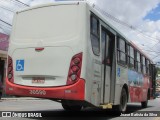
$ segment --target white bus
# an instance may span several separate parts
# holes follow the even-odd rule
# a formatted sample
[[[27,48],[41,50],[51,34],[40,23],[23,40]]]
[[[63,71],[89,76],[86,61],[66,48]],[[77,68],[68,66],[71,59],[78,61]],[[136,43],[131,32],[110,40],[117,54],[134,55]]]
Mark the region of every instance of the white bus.
[[[126,112],[126,107],[128,102],[138,102],[142,103],[142,107],[147,107],[147,101],[154,98],[154,72],[155,68],[152,61],[144,54],[132,43],[128,42],[126,38],[122,34],[106,21],[105,17],[98,11],[87,3],[85,2],[66,2],[57,2],[29,8],[15,13],[13,23],[12,34],[11,32],[8,56],[8,65],[6,83],[6,93],[10,95],[21,96],[27,96],[50,99],[62,103],[63,108],[67,110],[80,110],[84,107],[91,106],[99,107],[105,109],[114,107],[121,112]]]

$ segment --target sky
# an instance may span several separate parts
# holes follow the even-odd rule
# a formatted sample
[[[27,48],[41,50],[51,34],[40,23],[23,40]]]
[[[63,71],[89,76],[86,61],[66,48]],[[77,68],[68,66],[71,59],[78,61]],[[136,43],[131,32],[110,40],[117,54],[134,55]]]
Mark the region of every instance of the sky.
[[[152,10],[148,12],[148,13],[144,18],[144,20],[147,19],[154,21],[156,21],[160,19],[160,3],[156,6],[158,7],[156,7]]]
[[[116,22],[108,17],[106,17],[109,23],[110,23],[121,32],[131,41],[132,41],[137,45],[150,57],[151,57],[154,62],[160,62],[160,0],[87,0],[89,4],[93,4],[97,7],[112,15],[113,16],[124,23],[125,23],[132,27],[130,28]],[[17,0],[1,0],[0,5],[0,19],[5,21],[10,24],[12,24],[13,15],[15,11],[25,8],[26,6],[17,2],[15,1]],[[38,4],[42,4],[50,2],[54,2],[57,0],[18,0],[30,6],[33,6]],[[1,22],[0,23],[0,27],[4,30],[0,29],[0,32],[5,32],[10,35],[11,30],[11,26],[8,25]],[[8,10],[7,10],[1,7],[4,7],[8,9]],[[12,12],[10,11],[9,10],[12,10]],[[63,0],[58,0],[61,1]]]

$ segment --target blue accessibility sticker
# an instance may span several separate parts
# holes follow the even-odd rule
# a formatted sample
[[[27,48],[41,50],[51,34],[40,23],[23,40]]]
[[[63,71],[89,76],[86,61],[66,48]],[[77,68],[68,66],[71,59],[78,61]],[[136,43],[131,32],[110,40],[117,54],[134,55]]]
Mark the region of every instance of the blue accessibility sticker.
[[[16,60],[16,71],[24,71],[24,60]]]
[[[121,72],[119,67],[117,70],[117,75],[119,78],[121,73],[119,72]]]

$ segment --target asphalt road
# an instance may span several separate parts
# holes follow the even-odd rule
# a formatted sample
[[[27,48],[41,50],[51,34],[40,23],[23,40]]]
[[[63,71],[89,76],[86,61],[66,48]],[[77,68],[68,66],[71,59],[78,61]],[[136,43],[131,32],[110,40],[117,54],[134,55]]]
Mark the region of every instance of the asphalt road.
[[[11,112],[11,113],[15,118],[4,117],[2,118],[1,116],[0,120],[6,120],[13,119],[18,120],[25,119],[23,120],[36,119],[41,119],[39,118],[33,117],[31,116],[36,116],[41,117],[42,115],[42,118],[46,117],[46,119],[53,118],[57,120],[60,119],[75,119],[73,120],[82,119],[93,120],[97,119],[104,120],[108,119],[115,120],[125,120],[131,119],[136,120],[134,119],[156,120],[160,120],[160,117],[156,117],[156,113],[160,114],[160,112],[157,112],[157,113],[154,111],[160,111],[160,98],[154,99],[156,100],[149,101],[148,106],[148,108],[144,109],[141,108],[141,105],[136,103],[132,104],[128,104],[127,110],[128,112],[127,113],[120,116],[115,113],[114,111],[108,110],[103,110],[95,108],[87,108],[79,112],[68,112],[64,111],[60,103],[55,102],[50,100],[43,99],[23,98],[17,98],[15,99],[2,99],[0,102],[0,111],[3,112]],[[31,115],[30,116],[33,118],[22,118],[18,117],[17,119],[16,115],[25,116],[23,117]],[[138,117],[122,117],[125,115],[129,115],[127,116],[136,115],[134,116],[138,115]],[[149,117],[144,117],[144,115],[145,113],[149,115]],[[6,114],[4,113],[3,113],[4,115]],[[143,117],[140,116],[143,115]]]

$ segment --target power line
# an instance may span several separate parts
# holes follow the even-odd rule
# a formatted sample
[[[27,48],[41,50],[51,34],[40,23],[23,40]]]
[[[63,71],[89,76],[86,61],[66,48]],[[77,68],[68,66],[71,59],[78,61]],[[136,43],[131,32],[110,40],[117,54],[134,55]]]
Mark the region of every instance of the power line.
[[[0,21],[10,26],[13,26],[7,22],[6,22],[1,19],[0,20]]]
[[[1,8],[14,13],[14,11],[5,7],[1,6],[0,5]]]
[[[156,40],[160,41],[160,38],[155,38],[150,36],[146,34],[141,30],[140,30],[126,22],[123,21],[110,14],[102,9],[96,5],[93,4],[93,8],[97,9],[98,11],[107,17],[120,24],[126,27],[139,33],[145,37],[149,38],[153,40],[155,40],[158,41]]]
[[[3,0],[1,1],[13,3],[14,5],[18,5],[19,6],[19,4],[18,4],[14,1],[8,0]]]
[[[29,5],[18,0],[12,0],[10,1],[15,1],[25,6],[29,7]]]
[[[20,1],[19,2],[15,0],[3,0],[4,2],[8,2],[12,3],[17,6],[22,7],[22,5],[25,6],[29,7],[28,6],[30,5],[25,4],[27,5],[23,5],[26,3],[21,4],[23,3]]]
[[[158,54],[152,59],[156,59],[155,58],[159,57],[160,54]]]
[[[1,6],[12,11],[14,11],[18,8],[15,9],[11,7],[8,7],[2,4],[0,6]],[[12,6],[15,7],[17,6]]]
[[[4,33],[8,34],[8,32],[6,32],[6,30],[0,26],[0,30],[1,28],[4,32]]]
[[[156,42],[158,43],[154,43],[156,44],[151,47],[154,48],[156,46],[158,46],[156,45],[160,43],[160,41]]]
[[[12,2],[14,4],[20,6],[18,5],[23,5],[28,7],[30,6],[18,0],[2,0],[5,2]],[[0,9],[1,8],[14,13],[14,11],[2,5],[0,5]],[[0,21],[9,26],[11,27],[13,26],[9,23],[1,19],[0,20]],[[4,28],[3,29],[0,25],[0,28],[6,33],[7,33]],[[11,28],[6,28],[9,29]],[[1,23],[1,25],[2,25],[2,24]],[[4,25],[3,24],[3,26],[4,26]],[[5,25],[5,27],[6,27],[6,26]]]
[[[149,52],[160,53],[160,51],[148,50],[142,49],[140,50],[148,51]]]
[[[156,38],[150,36],[146,34],[141,30],[140,30],[133,26],[129,24],[128,23],[121,20],[120,20],[112,15],[108,13],[102,9],[97,6],[93,4],[93,8],[94,8],[107,17],[120,24],[126,27],[127,28],[128,28],[135,31],[135,32],[139,33],[143,36],[151,39],[157,42],[152,48],[149,49],[151,49],[157,45],[159,42],[160,44],[160,38],[156,37]],[[153,59],[157,58],[159,55],[153,58]],[[158,43],[157,41],[158,39]]]
[[[9,30],[11,30],[11,27],[7,26],[4,25],[0,23],[0,26],[2,26]]]
[[[127,28],[128,28],[135,31],[135,32],[139,33],[143,36],[151,39],[157,42],[152,48],[149,49],[151,49],[159,43],[160,43],[160,38],[156,37],[157,38],[153,37],[152,37],[147,34],[146,34],[141,30],[140,30],[133,26],[129,24],[128,23],[121,20],[120,20],[112,15],[108,13],[102,9],[97,6],[93,4],[92,3],[93,7],[94,8],[98,10],[98,11],[107,17],[120,24],[126,27]],[[153,58],[154,59],[158,57],[159,55],[159,54]],[[160,52],[155,52],[158,53]],[[157,41],[158,39],[158,43]]]

